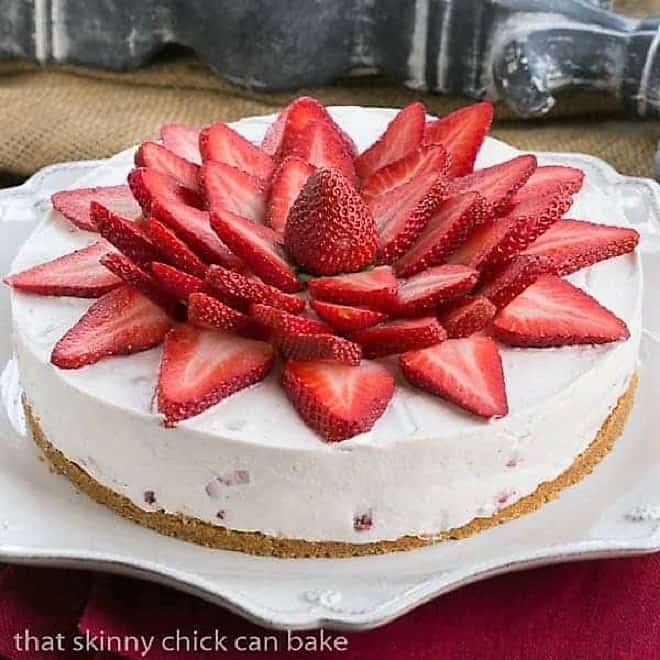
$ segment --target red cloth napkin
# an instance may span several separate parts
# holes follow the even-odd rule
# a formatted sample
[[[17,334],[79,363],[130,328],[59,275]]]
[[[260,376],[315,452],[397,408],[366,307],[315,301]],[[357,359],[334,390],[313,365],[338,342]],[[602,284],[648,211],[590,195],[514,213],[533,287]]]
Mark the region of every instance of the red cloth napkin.
[[[264,630],[223,609],[163,587],[119,577],[13,566],[0,574],[0,655],[10,659],[46,660],[52,658],[106,660],[147,658],[151,660],[217,658],[226,660],[336,657],[345,660],[519,659],[534,660],[613,658],[641,660],[660,658],[660,553],[643,557],[565,564],[501,577],[478,583],[436,599],[387,626],[365,633],[325,632],[336,642],[343,636],[347,641],[346,651],[325,652],[287,652],[287,634]],[[17,650],[14,637],[27,629],[36,637],[63,634],[69,646],[59,653]],[[225,635],[227,651],[205,652],[199,650],[187,652],[180,641],[179,652],[168,651],[177,632],[181,641]],[[279,651],[243,652],[233,647],[242,635],[262,639],[276,634]],[[122,639],[123,648],[116,655],[98,646],[100,640],[111,640],[110,636]],[[145,654],[145,646],[130,646],[135,635],[151,642],[151,650]],[[87,640],[95,640],[96,648],[83,653],[74,649]],[[308,631],[315,639],[319,644],[320,632]]]

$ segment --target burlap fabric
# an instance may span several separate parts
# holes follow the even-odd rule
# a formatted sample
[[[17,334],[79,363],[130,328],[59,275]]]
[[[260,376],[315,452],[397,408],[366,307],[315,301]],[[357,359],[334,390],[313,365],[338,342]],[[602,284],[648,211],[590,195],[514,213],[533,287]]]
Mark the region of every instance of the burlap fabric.
[[[198,125],[214,120],[230,121],[245,116],[273,112],[298,93],[261,94],[238,88],[222,80],[188,54],[168,53],[140,71],[118,73],[72,66],[42,67],[20,61],[0,61],[0,173],[26,176],[44,166],[55,162],[105,157],[157,133],[158,126],[165,121],[183,121]],[[660,136],[660,122],[635,120],[622,114],[612,99],[598,95],[574,95],[562,98],[548,119],[541,121],[523,121],[514,117],[503,103],[498,106],[494,135],[524,149],[585,152],[604,158],[624,174],[653,175],[653,155]],[[386,79],[347,79],[336,85],[302,91],[316,96],[328,104],[350,104],[399,107],[420,96]],[[422,99],[432,113],[440,115],[462,104],[466,100],[425,94]],[[660,0],[629,0],[618,7],[637,13],[660,13]]]

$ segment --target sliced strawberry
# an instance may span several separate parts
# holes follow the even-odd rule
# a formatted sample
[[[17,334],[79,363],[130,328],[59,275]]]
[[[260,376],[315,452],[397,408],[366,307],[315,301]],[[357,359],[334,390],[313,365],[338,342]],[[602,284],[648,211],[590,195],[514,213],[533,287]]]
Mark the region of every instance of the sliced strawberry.
[[[581,189],[584,179],[584,173],[580,170],[572,167],[551,165],[538,167],[525,184],[518,191],[512,200],[512,204],[517,204],[529,198],[551,196],[561,192],[573,195]]]
[[[505,162],[477,170],[470,174],[452,180],[449,186],[449,194],[457,194],[469,191],[477,192],[485,201],[488,215],[498,216],[508,209],[515,194],[533,174],[537,167],[536,158],[532,155],[522,155]]]
[[[179,123],[168,123],[162,125],[160,129],[160,136],[164,146],[170,151],[187,160],[195,164],[201,164],[201,155],[199,151],[199,130],[193,127]]]
[[[242,307],[247,308],[250,303],[261,303],[296,314],[302,312],[305,307],[305,300],[301,297],[285,293],[278,289],[256,279],[215,265],[209,267],[207,274],[207,281],[215,290],[219,291],[223,298],[231,301]]]
[[[220,208],[217,212],[212,211],[210,215],[211,225],[224,243],[249,266],[252,271],[265,282],[288,293],[299,291],[304,287],[287,261],[278,240],[277,236],[270,228],[254,223],[247,219]]]
[[[280,334],[328,334],[332,332],[331,328],[321,321],[308,317],[295,315],[269,305],[261,304],[252,304],[250,307],[250,316],[257,320],[274,332]]]
[[[158,143],[152,142],[145,142],[140,146],[135,155],[135,166],[148,168],[171,176],[175,179],[182,185],[198,193],[199,189],[198,178],[199,166],[177,155]]]
[[[496,343],[488,337],[474,336],[460,339],[450,339],[436,346],[422,350],[409,352],[400,356],[400,363],[403,373],[410,383],[451,402],[482,417],[500,417],[508,414],[508,407],[502,363]]]
[[[218,211],[224,209],[248,219],[256,223],[263,223],[265,219],[266,203],[266,193],[260,180],[232,166],[216,162],[205,162],[200,171],[200,179],[209,209]]]
[[[397,113],[384,132],[375,142],[358,157],[355,164],[358,176],[364,181],[375,172],[388,165],[405,157],[420,146],[424,133],[426,111],[424,105],[420,102],[413,102]]]
[[[579,220],[566,219],[558,221],[523,251],[521,255],[539,255],[552,260],[555,272],[560,275],[566,275],[604,260],[625,254],[634,250],[639,241],[639,233],[633,229],[598,224]]]
[[[451,198],[442,203],[432,215],[416,242],[394,265],[397,275],[407,277],[423,270],[429,267],[443,263],[447,258],[466,238],[474,227],[481,222],[483,210],[482,198],[475,192],[468,192]]]
[[[106,294],[93,304],[81,318],[57,343],[52,351],[51,362],[62,369],[75,369],[94,363],[107,356],[132,354],[151,348],[161,343],[171,326],[171,318],[160,308],[131,286],[121,286]]]
[[[301,362],[291,361],[286,364],[282,377],[282,384],[290,400],[304,421],[327,441],[332,442],[340,441],[370,430],[384,412],[394,393],[394,379],[385,366],[372,362],[364,362],[357,366],[324,361],[312,362]]]
[[[259,148],[226,124],[222,123],[215,123],[208,126],[201,131],[199,141],[199,147],[203,160],[224,163],[239,169],[265,182],[269,181],[273,170],[273,159]]]
[[[91,231],[97,231],[97,227],[90,213],[90,205],[92,201],[98,202],[117,215],[133,220],[141,216],[141,209],[128,186],[120,185],[121,186],[99,187],[60,191],[52,195],[51,200],[54,208],[75,225],[84,230]]]
[[[138,264],[142,265],[160,259],[160,252],[153,242],[137,224],[113,213],[107,208],[96,202],[92,202],[90,208],[91,216],[97,227],[100,234],[120,251]]]
[[[308,287],[312,296],[326,301],[342,304],[374,307],[380,309],[387,306],[395,299],[398,285],[391,267],[387,266],[381,266],[373,269],[351,274],[332,277],[324,277],[311,279],[308,283]]]
[[[444,308],[439,316],[439,320],[447,332],[448,337],[453,338],[467,337],[484,329],[492,320],[497,312],[497,307],[487,298],[483,296],[466,296],[466,297]]]
[[[207,291],[208,287],[204,280],[167,264],[157,262],[153,262],[150,267],[151,272],[159,288],[178,299],[185,301],[194,293]]]
[[[284,242],[288,253],[303,270],[318,275],[333,275],[358,271],[371,263],[376,253],[377,242],[376,227],[372,216],[364,201],[344,176],[335,170],[320,169],[309,178],[292,206],[285,229]]]
[[[475,160],[493,121],[494,109],[492,103],[486,101],[464,107],[452,112],[441,118],[430,122],[426,124],[424,135],[424,144],[441,144],[445,147],[451,158],[451,166],[449,172],[451,176],[464,176],[473,171]]]
[[[200,278],[204,278],[207,269],[207,265],[199,259],[195,253],[173,232],[155,218],[151,217],[146,224],[147,233],[151,240],[170,263],[179,269],[196,276]]]
[[[151,209],[152,215],[171,229],[205,261],[214,264],[218,264],[234,270],[243,270],[245,266],[241,259],[234,254],[219,238],[210,225],[208,212],[199,210],[175,200],[163,198],[157,198],[154,202]]]
[[[496,337],[507,344],[525,347],[551,347],[580,344],[597,344],[611,342],[629,338],[629,332],[625,322],[617,317],[585,292],[557,276],[549,275],[540,278],[498,313],[493,323],[493,329]]]
[[[349,339],[362,345],[364,356],[368,358],[375,358],[428,347],[438,343],[446,339],[446,333],[435,317],[430,316],[417,319],[388,321],[350,334]]]
[[[238,311],[225,304],[216,298],[200,292],[191,294],[188,300],[188,320],[195,325],[202,328],[222,330],[239,334],[255,339],[267,339],[270,333],[266,327],[254,318]]]
[[[69,296],[85,298],[98,298],[121,284],[121,280],[106,269],[98,260],[111,249],[105,242],[96,242],[87,247],[35,266],[5,278],[5,282],[17,290],[43,295],[56,296]]]
[[[353,365],[359,365],[362,357],[362,350],[359,345],[344,338],[329,334],[308,334],[276,333],[276,343],[283,356],[288,360],[305,361],[328,360]]]
[[[149,214],[153,200],[158,197],[178,201],[197,208],[201,208],[202,200],[197,192],[180,184],[175,178],[162,172],[147,168],[138,168],[131,171],[128,176],[128,183],[132,192],[145,214]]]
[[[232,394],[264,379],[274,364],[274,349],[267,343],[239,337],[219,331],[200,329],[187,324],[178,326],[169,332],[166,338],[159,372],[157,398],[159,411],[164,414],[164,425],[170,427],[182,420],[195,416]]]
[[[316,167],[295,156],[288,156],[281,164],[275,172],[273,176],[268,207],[267,223],[278,235],[283,235],[289,212],[292,206],[309,177],[314,173]]]
[[[322,319],[332,326],[336,331],[343,332],[349,332],[355,330],[360,330],[377,324],[385,320],[388,316],[380,311],[330,303],[319,300],[311,300],[310,305],[317,314]]]

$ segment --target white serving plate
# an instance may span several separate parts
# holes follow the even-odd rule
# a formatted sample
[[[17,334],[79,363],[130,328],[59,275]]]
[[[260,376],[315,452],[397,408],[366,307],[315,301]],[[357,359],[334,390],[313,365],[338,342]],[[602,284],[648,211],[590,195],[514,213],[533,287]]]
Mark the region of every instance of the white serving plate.
[[[444,543],[410,552],[351,559],[274,559],[204,548],[163,536],[125,520],[80,494],[66,479],[52,474],[24,430],[17,373],[11,358],[9,297],[7,288],[0,290],[0,366],[4,367],[0,382],[3,403],[0,419],[0,561],[99,570],[140,577],[177,588],[226,607],[258,623],[275,628],[307,628],[368,629],[386,623],[434,597],[485,577],[555,562],[649,552],[660,549],[660,445],[657,433],[660,421],[656,395],[660,392],[660,310],[656,293],[660,288],[660,186],[650,180],[621,176],[603,161],[582,154],[539,154],[540,162],[569,164],[583,169],[594,185],[612,189],[624,200],[626,217],[643,235],[641,250],[647,284],[639,388],[633,413],[622,438],[593,474],[538,511],[464,540]],[[68,163],[47,167],[19,188],[0,191],[0,273],[6,273],[17,250],[49,206],[49,196],[57,190],[82,186],[98,167],[115,172],[118,182],[124,179],[131,156],[130,150],[108,161]],[[244,133],[257,140],[272,117],[239,121]],[[351,109],[343,108],[333,112],[339,119]],[[374,109],[381,119],[392,111]]]

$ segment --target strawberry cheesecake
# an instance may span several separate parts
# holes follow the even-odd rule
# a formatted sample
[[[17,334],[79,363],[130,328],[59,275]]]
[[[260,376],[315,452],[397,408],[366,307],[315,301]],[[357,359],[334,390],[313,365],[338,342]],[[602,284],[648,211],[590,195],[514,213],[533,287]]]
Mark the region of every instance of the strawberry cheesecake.
[[[397,111],[349,107],[327,109],[314,99],[302,96],[273,118],[256,118],[198,129],[174,123],[162,127],[160,138],[112,159],[79,188],[53,194],[52,207],[19,253],[6,280],[12,290],[14,340],[31,434],[54,466],[88,494],[123,515],[166,534],[214,547],[275,556],[349,556],[415,548],[444,539],[460,538],[531,511],[589,472],[614,444],[632,405],[640,341],[642,284],[637,232],[628,225],[616,190],[599,188],[580,170],[537,160],[487,136],[494,112],[489,102],[477,103],[440,118],[429,118],[421,102]]]

